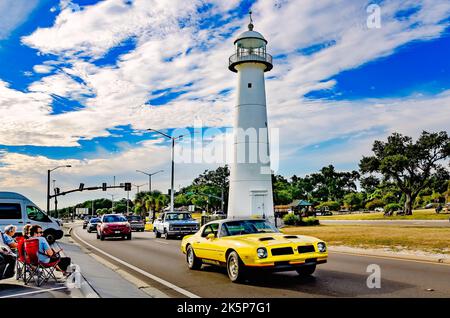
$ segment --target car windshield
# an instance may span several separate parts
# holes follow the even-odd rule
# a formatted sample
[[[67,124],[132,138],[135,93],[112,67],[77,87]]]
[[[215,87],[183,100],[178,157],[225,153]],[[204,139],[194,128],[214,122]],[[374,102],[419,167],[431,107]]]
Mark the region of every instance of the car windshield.
[[[191,214],[189,213],[168,213],[166,217],[166,220],[187,220],[191,219]]]
[[[107,223],[120,222],[127,222],[127,220],[124,216],[116,215],[109,215],[104,217],[103,222]]]
[[[126,218],[130,221],[142,221],[142,218],[139,216],[129,216]]]
[[[239,221],[232,221],[223,223],[224,231],[221,232],[223,236],[230,236],[251,234],[260,233],[278,233],[279,231],[273,226],[268,222],[264,220],[243,220]]]
[[[92,218],[90,221],[90,223],[99,223],[100,221],[100,219],[98,218]]]

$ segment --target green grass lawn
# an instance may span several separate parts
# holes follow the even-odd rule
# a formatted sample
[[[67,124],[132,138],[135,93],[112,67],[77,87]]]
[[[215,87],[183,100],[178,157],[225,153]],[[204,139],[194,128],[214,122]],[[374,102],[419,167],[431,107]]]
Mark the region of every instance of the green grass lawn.
[[[448,220],[450,216],[450,213],[443,213],[437,214],[434,209],[422,209],[420,210],[414,210],[412,215],[404,216],[384,216],[382,212],[378,213],[359,213],[339,215],[325,216],[318,216],[318,219],[323,220]]]
[[[337,246],[340,245],[367,248],[389,248],[395,251],[404,249],[409,250],[419,250],[436,253],[450,254],[450,228],[407,226],[383,225],[333,225],[335,224],[306,227],[286,227],[281,230],[287,234],[297,234],[313,236],[321,239],[331,245]]]

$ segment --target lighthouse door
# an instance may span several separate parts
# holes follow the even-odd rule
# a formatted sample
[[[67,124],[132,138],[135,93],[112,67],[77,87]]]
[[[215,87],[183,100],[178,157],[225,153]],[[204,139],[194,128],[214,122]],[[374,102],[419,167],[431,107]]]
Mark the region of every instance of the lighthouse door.
[[[252,216],[259,217],[266,217],[265,204],[267,194],[266,191],[262,192],[263,191],[259,191],[257,192],[253,192],[252,195],[252,210],[251,212]]]

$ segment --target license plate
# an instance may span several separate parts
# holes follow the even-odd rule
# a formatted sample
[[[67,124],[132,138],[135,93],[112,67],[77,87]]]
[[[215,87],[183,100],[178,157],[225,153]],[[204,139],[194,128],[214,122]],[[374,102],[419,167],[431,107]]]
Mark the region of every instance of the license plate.
[[[122,232],[120,231],[115,231],[115,234],[120,234]]]

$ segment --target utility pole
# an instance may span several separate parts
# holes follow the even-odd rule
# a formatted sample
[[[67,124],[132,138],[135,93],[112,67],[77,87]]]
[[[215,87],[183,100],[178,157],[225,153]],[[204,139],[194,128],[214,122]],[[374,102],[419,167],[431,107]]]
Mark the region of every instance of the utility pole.
[[[112,213],[114,213],[114,194],[107,194],[110,195],[112,198]]]
[[[127,191],[127,206],[126,204],[127,215],[129,215],[129,191]]]
[[[136,172],[139,172],[144,174],[148,176],[149,178],[149,192],[153,191],[152,190],[152,181],[151,177],[156,174],[164,171],[165,170],[160,170],[156,172],[152,173],[145,172],[140,170],[136,170]]]
[[[51,216],[50,205],[50,178],[51,172],[59,168],[64,167],[70,168],[72,166],[70,165],[61,165],[63,166],[58,166],[52,169],[47,170],[47,211],[46,211],[50,217]]]
[[[147,130],[156,132],[169,139],[171,139],[171,143],[172,147],[171,152],[171,186],[170,195],[171,199],[170,204],[170,211],[173,212],[174,210],[174,153],[175,141],[182,138],[185,135],[180,135],[176,137],[172,137],[164,133],[154,129],[148,128],[150,129]]]
[[[58,203],[57,198],[55,195],[54,202],[54,217],[57,217],[58,211],[57,213],[58,209],[57,207]],[[56,196],[56,193],[57,195],[56,190],[55,184],[56,180],[52,180],[53,184],[53,191]]]

